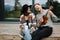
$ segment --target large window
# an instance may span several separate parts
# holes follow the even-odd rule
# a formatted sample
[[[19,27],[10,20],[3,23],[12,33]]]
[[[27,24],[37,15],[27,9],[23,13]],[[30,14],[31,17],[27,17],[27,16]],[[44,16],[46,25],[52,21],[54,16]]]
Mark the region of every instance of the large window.
[[[19,0],[5,0],[5,18],[19,18],[20,16],[20,4]]]
[[[21,13],[21,9],[20,11],[21,7],[25,4],[32,5],[32,2],[33,0],[5,0],[5,18],[19,18]],[[35,3],[38,3],[44,7],[46,6],[48,0],[34,0],[34,4]],[[56,3],[57,4],[57,8],[58,12],[56,12],[56,14],[60,19],[60,10],[59,12],[60,8],[60,0],[58,0],[58,4]],[[57,0],[52,0],[55,1]],[[49,3],[49,2],[48,1],[48,3]]]
[[[15,1],[13,0],[5,0],[5,10],[10,11],[14,10]]]
[[[20,12],[21,7],[25,4],[32,5],[32,1],[34,0],[5,0],[5,18],[19,18],[21,13]],[[44,4],[48,1],[46,0],[35,0],[35,3]],[[43,1],[44,1],[44,2],[43,3]],[[15,6],[15,4],[16,4],[16,5]],[[17,6],[17,7],[16,8],[16,6]],[[16,9],[17,9],[17,10],[16,11]]]

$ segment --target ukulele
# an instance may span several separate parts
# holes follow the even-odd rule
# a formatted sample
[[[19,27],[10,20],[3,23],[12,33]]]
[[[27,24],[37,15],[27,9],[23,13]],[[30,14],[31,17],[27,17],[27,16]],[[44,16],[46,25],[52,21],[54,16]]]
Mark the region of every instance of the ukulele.
[[[43,17],[42,16],[43,19],[43,23],[42,21],[41,25],[45,25],[47,23],[48,17],[47,18],[48,10],[45,16],[44,14]]]

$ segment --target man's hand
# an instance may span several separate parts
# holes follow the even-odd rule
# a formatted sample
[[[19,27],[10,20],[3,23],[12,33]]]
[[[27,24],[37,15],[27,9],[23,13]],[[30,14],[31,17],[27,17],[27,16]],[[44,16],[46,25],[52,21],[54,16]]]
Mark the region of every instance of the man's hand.
[[[43,21],[43,18],[39,18],[41,19],[39,20],[38,21],[40,25]]]

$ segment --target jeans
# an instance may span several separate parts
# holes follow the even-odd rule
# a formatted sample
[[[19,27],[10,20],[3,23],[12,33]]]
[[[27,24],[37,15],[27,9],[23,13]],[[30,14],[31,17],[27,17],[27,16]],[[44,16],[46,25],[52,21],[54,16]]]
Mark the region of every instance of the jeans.
[[[32,33],[32,40],[41,40],[43,38],[47,37],[51,35],[53,30],[52,31],[52,27],[45,26],[47,27],[39,27],[37,31],[36,29],[36,31]]]
[[[30,34],[30,29],[29,31],[28,26],[25,26],[24,31],[23,31],[25,35],[25,40],[31,40],[32,38]]]

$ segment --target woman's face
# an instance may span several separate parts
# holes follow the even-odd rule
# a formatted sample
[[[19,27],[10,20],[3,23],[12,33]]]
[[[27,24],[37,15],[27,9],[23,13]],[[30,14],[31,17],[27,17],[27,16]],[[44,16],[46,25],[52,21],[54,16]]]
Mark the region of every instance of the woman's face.
[[[27,13],[30,13],[30,7],[28,7]]]

